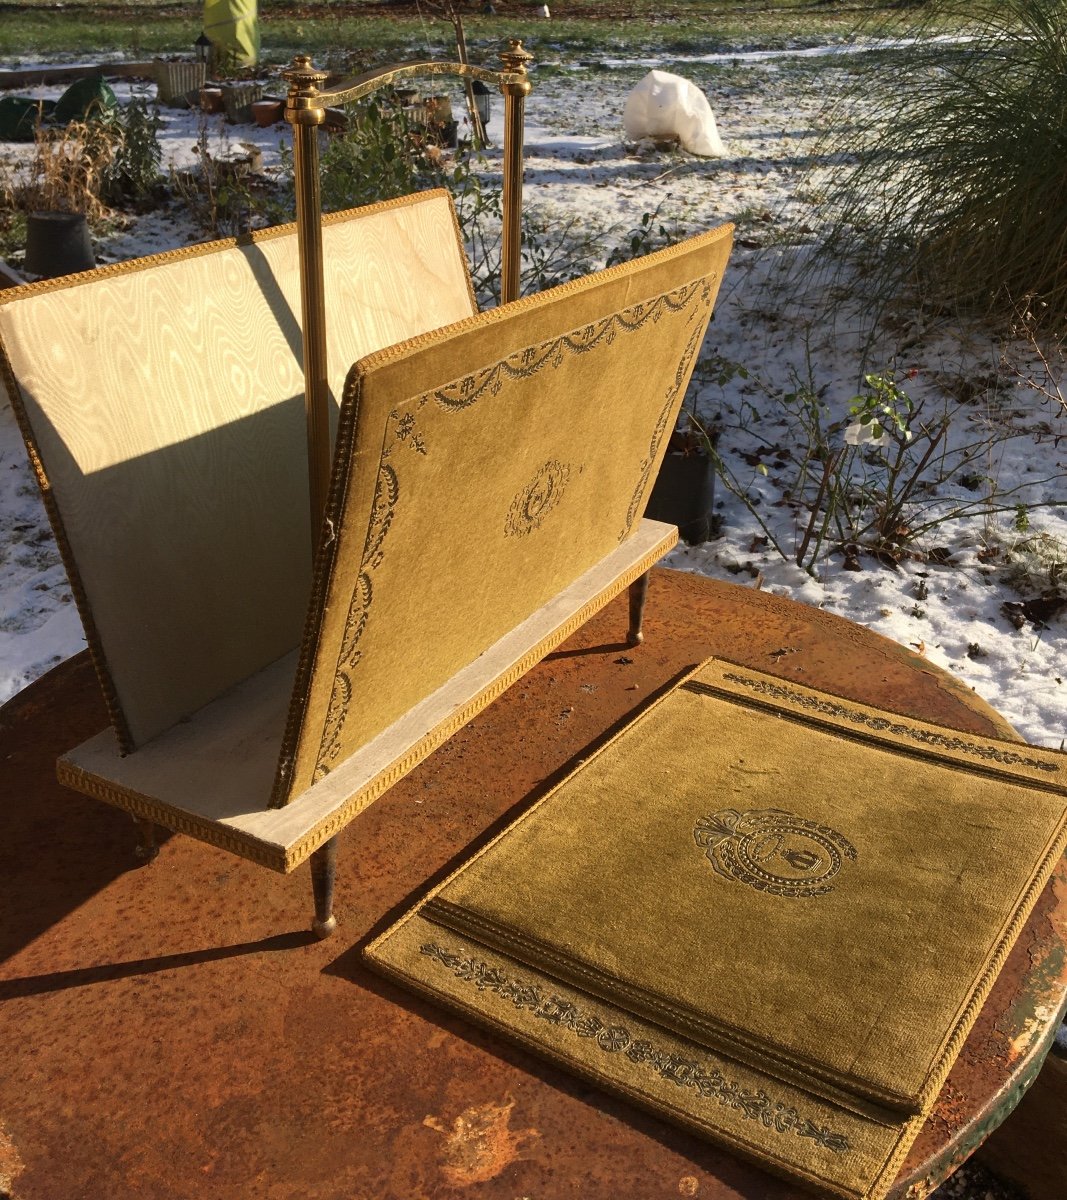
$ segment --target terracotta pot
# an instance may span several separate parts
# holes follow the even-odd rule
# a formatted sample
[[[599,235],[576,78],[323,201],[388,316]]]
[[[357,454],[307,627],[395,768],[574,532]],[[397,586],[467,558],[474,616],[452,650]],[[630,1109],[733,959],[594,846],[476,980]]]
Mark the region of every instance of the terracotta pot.
[[[264,98],[251,103],[251,113],[254,120],[257,125],[265,128],[273,125],[283,118],[284,110],[284,102],[276,99]]]
[[[202,87],[200,91],[200,108],[206,113],[215,114],[223,112],[223,101],[221,88],[215,87]]]

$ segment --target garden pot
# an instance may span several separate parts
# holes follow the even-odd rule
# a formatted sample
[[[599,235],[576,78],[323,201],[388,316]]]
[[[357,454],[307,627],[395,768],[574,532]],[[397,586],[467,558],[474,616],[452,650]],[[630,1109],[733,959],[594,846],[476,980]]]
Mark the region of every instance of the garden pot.
[[[251,114],[256,124],[261,127],[270,127],[282,119],[284,112],[284,102],[278,99],[264,98],[251,103]]]
[[[210,114],[222,113],[223,109],[222,89],[218,87],[202,87],[199,93],[201,111]]]
[[[241,82],[221,85],[222,102],[228,123],[247,124],[252,122],[252,104],[262,98],[263,86],[258,83]]]
[[[59,212],[38,212],[28,214],[26,248],[24,268],[26,273],[45,278],[51,278],[92,269],[96,266],[87,220],[84,214]]]
[[[206,63],[191,61],[160,61],[154,63],[158,100],[163,106],[183,108],[189,106],[188,93],[197,92],[203,87],[206,77]]]
[[[644,514],[647,518],[677,525],[681,539],[690,545],[698,545],[710,540],[714,526],[713,510],[715,487],[715,470],[713,461],[706,452],[695,450],[687,452],[668,450],[653,488]]]

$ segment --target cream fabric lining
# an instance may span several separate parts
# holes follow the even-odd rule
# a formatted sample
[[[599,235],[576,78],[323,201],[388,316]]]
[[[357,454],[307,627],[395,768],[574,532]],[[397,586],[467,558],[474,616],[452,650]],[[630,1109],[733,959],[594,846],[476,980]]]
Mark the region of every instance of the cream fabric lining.
[[[72,578],[82,597],[126,749],[142,744],[299,644],[311,575],[296,233],[290,228],[251,241],[177,253],[48,285],[18,289],[0,304],[0,334],[8,360],[6,375],[51,500]],[[475,311],[466,263],[448,196],[440,191],[328,219],[323,227],[330,377],[335,406],[350,363],[384,346],[467,317]]]

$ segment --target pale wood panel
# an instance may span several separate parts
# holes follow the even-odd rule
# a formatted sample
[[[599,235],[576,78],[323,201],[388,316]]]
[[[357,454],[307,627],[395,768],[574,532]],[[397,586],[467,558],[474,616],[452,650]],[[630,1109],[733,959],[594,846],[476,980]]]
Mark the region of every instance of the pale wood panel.
[[[57,767],[61,783],[277,870],[290,871],[385,791],[661,557],[678,540],[675,527],[644,520],[624,543],[584,574],[295,801],[280,809],[266,809],[294,668],[290,654],[129,756],[121,758],[110,731],[105,731],[61,757]]]
[[[246,244],[180,252],[79,278],[69,285],[24,288],[0,306],[0,332],[62,525],[68,568],[84,588],[102,655],[133,745],[143,743],[298,645],[311,577],[299,313],[299,276],[295,233],[288,227]],[[448,197],[439,192],[326,220],[324,234],[330,380],[336,394],[353,359],[418,333],[461,319],[474,311],[466,264]]]

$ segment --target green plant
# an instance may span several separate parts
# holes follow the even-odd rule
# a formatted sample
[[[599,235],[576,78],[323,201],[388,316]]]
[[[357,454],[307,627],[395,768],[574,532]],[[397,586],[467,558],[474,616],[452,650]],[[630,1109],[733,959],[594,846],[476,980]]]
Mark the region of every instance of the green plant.
[[[931,0],[908,32],[920,40],[897,67],[884,108],[891,114],[871,133],[870,122],[853,123],[843,138],[823,150],[837,153],[840,164],[828,189],[832,248],[839,256],[848,252],[873,282],[872,293],[879,303],[891,295],[917,295],[941,307],[985,309],[1010,318],[1018,296],[1036,297],[1032,313],[1056,321],[1067,315],[1067,207],[1061,202],[1067,186],[1067,11],[1061,0]],[[972,25],[972,38],[958,42],[922,41],[935,22],[962,21]],[[871,94],[883,95],[887,76],[881,63],[881,76],[867,75],[857,94],[869,113]]]
[[[685,236],[684,230],[675,225],[669,225],[661,217],[662,203],[653,211],[643,213],[638,223],[624,235],[623,239],[608,251],[605,266],[611,266],[629,261],[675,244]]]
[[[444,174],[440,151],[422,131],[411,128],[399,102],[386,95],[379,95],[349,106],[347,130],[330,138],[321,158],[321,194],[324,211],[335,211],[413,192],[442,182]]]
[[[751,477],[743,479],[727,454],[716,447],[716,464],[725,486],[749,508],[776,552],[809,572],[831,547],[850,547],[853,559],[860,548],[892,560],[905,556],[934,527],[969,516],[1011,513],[1017,521],[1037,506],[1020,504],[1017,495],[1037,480],[997,489],[990,471],[990,493],[970,499],[939,495],[940,486],[963,472],[966,464],[984,453],[991,457],[994,446],[1012,433],[990,424],[972,438],[949,445],[948,432],[964,406],[947,404],[928,417],[922,404],[913,401],[894,372],[866,375],[863,389],[846,404],[843,416],[835,418],[814,383],[798,381],[791,391],[765,397],[784,420],[786,435],[775,443],[748,428],[745,433],[758,447],[739,456],[751,470]],[[772,477],[795,516],[795,537],[791,546],[764,511],[761,481]]]
[[[107,119],[118,141],[115,154],[103,175],[102,182],[106,196],[112,203],[129,202],[140,205],[154,197],[161,181],[160,169],[162,154],[157,135],[161,124],[158,109],[142,97],[134,97],[124,106],[113,110]]]

